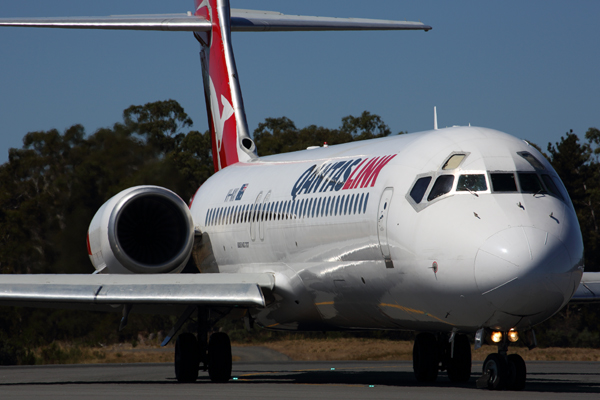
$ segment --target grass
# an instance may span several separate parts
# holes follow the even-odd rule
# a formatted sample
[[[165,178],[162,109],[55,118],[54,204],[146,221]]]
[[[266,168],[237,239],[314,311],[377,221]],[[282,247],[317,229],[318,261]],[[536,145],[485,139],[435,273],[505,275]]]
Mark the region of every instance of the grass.
[[[394,341],[378,339],[338,338],[336,339],[290,339],[263,343],[259,345],[281,352],[294,360],[377,360],[381,361],[398,360],[412,360],[412,341]],[[125,343],[105,346],[89,347],[54,341],[51,345],[33,349],[36,364],[85,364],[108,363],[173,363],[174,348],[172,344],[163,349],[156,343]],[[527,361],[600,361],[600,349],[582,348],[550,348],[529,350],[525,348],[515,346],[510,349],[510,353],[518,353]],[[496,351],[495,346],[485,346],[473,353],[473,361],[483,361],[487,355]]]
[[[412,341],[395,341],[371,339],[341,338],[336,340],[325,339],[285,340],[262,344],[263,346],[280,352],[295,360],[412,360]],[[522,347],[510,347],[509,353],[518,353],[527,361],[600,361],[600,349],[580,348],[537,348],[532,350]],[[473,361],[484,361],[487,355],[497,351],[496,346],[484,346],[473,353]]]
[[[148,363],[173,362],[174,346],[170,345],[165,348],[161,348],[158,344],[142,345],[133,345],[129,343],[125,343],[103,346],[93,347],[83,346],[62,342],[54,342],[51,345],[33,349],[32,353],[35,357],[35,364],[87,364],[110,363]]]

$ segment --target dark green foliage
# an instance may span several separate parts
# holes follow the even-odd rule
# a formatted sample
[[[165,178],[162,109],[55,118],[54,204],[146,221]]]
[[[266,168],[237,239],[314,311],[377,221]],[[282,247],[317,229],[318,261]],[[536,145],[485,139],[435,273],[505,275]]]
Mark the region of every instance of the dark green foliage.
[[[292,121],[286,117],[276,118],[268,118],[252,133],[260,156],[264,156],[302,150],[312,146],[321,146],[326,143],[332,145],[355,141],[389,136],[391,131],[378,115],[371,114],[366,110],[358,117],[349,116],[342,118],[342,126],[338,129],[332,129],[311,125],[299,130]]]
[[[548,144],[548,158],[559,175],[568,191],[576,212],[582,232],[584,247],[585,271],[600,271],[600,240],[597,221],[600,204],[600,164],[598,158],[600,154],[600,131],[595,128],[590,128],[585,135],[586,142],[582,143],[577,135],[571,130],[554,145]],[[567,306],[552,318],[536,328],[538,343],[545,347],[555,346],[568,347],[600,347],[600,305],[582,305],[572,304]]]
[[[86,232],[90,221],[98,208],[113,195],[130,186],[148,184],[164,186],[178,193],[186,201],[212,172],[209,134],[195,131],[181,132],[182,128],[189,128],[192,122],[177,102],[170,100],[127,108],[124,113],[124,123],[117,123],[111,128],[102,128],[87,138],[82,127],[77,124],[61,134],[56,130],[29,133],[25,136],[23,149],[10,149],[9,161],[0,167],[0,181],[4,190],[0,193],[0,264],[3,273],[86,273],[92,271],[85,249]]]
[[[548,144],[549,159],[562,180],[571,198],[577,214],[583,237],[585,253],[585,271],[600,271],[600,249],[599,244],[600,236],[598,225],[600,198],[600,164],[597,159],[600,152],[600,132],[594,128],[590,128],[586,134],[587,143],[581,143],[578,137],[571,130],[554,145]]]
[[[585,347],[600,348],[600,324],[598,316],[600,316],[600,305],[584,305],[572,304],[567,306],[553,317],[536,328],[536,332],[538,343],[541,347]]]

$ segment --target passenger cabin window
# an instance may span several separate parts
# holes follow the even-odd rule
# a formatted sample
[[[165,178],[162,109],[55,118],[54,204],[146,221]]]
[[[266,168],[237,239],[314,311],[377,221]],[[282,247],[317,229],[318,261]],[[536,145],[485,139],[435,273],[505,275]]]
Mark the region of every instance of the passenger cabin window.
[[[494,192],[516,192],[517,190],[515,179],[513,173],[490,173],[491,178],[491,182],[492,188]]]
[[[527,161],[537,170],[545,170],[545,168],[542,163],[538,160],[531,154],[528,152],[517,152],[517,154],[524,158]]]
[[[455,169],[459,166],[466,156],[465,154],[454,154],[448,159],[442,168],[442,170],[450,170]]]
[[[546,192],[541,182],[536,173],[518,173],[519,181],[521,188],[521,192],[527,193],[531,193]]]
[[[422,201],[424,195],[433,177],[427,176],[429,177],[423,177],[418,179],[411,190],[410,195],[413,200],[418,204]]]
[[[487,191],[487,186],[486,182],[485,175],[481,174],[470,174],[468,175],[460,175],[457,186],[457,191],[469,191],[473,192],[482,191]]]
[[[454,175],[440,175],[436,180],[428,196],[427,200],[430,201],[447,193],[451,191],[454,180]]]

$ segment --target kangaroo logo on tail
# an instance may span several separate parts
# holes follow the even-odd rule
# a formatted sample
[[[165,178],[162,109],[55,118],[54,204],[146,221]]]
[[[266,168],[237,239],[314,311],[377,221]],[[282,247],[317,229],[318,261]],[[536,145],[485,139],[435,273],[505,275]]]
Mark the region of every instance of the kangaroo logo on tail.
[[[211,31],[204,33],[195,33],[202,46],[201,59],[202,63],[206,102],[208,110],[213,152],[213,162],[216,171],[240,161],[248,161],[256,157],[255,148],[249,136],[233,54],[231,45],[229,4],[228,0],[196,0],[196,16],[201,17],[211,22]]]
[[[215,133],[213,137],[216,140],[217,154],[220,155],[223,141],[223,135],[225,128],[225,124],[234,114],[234,110],[229,100],[223,95],[221,95],[221,103],[220,105],[217,99],[217,94],[212,78],[209,78],[211,90],[210,93],[211,112]],[[219,170],[223,168],[220,157],[218,157],[216,164]],[[218,111],[222,109],[222,112]]]

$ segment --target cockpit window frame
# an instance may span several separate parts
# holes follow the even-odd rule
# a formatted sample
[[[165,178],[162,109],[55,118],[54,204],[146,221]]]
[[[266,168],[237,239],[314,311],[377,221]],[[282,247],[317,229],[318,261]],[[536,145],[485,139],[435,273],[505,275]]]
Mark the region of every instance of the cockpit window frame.
[[[518,180],[516,175],[516,171],[493,170],[495,171],[487,171],[489,186],[491,193],[498,194],[511,194],[520,193],[520,189],[518,185]],[[495,188],[494,187],[492,176],[494,174],[509,174],[513,176],[515,187],[515,191],[500,191]]]
[[[420,204],[422,202],[426,199],[425,194],[429,191],[431,183],[432,183],[433,179],[431,175],[427,175],[416,179],[411,188],[408,194],[416,204]],[[426,185],[423,187],[424,183]]]
[[[438,173],[432,171],[430,172],[422,173],[417,175],[409,186],[409,189],[405,195],[405,198],[415,211],[419,212],[425,208],[429,205],[426,199],[429,192],[433,183],[437,177]],[[427,177],[431,178],[427,188],[420,202],[418,204],[411,196],[411,192],[418,180]]]
[[[454,151],[448,155],[444,160],[444,162],[440,165],[439,170],[444,172],[447,173],[460,169],[463,164],[467,158],[468,158],[471,153],[470,152],[460,151]],[[458,155],[462,155],[464,156],[456,166],[452,168],[445,168],[448,163],[453,157],[458,156]]]
[[[563,183],[556,174],[546,169],[544,170],[537,169],[534,171],[525,171],[521,170],[513,171],[488,171],[487,173],[491,188],[491,193],[496,194],[502,194],[539,195],[545,195],[553,197],[566,204],[572,206],[572,202],[565,188]],[[491,174],[512,174],[516,185],[516,191],[498,191],[493,188]],[[525,190],[522,186],[520,175],[524,174],[533,174],[537,176],[538,181],[541,185],[543,189],[534,193],[530,190]],[[555,186],[558,191],[559,192],[555,194],[544,179],[544,176],[547,176]]]
[[[530,164],[534,169],[536,171],[547,171],[547,169],[540,160],[534,156],[534,155],[527,151],[521,151],[517,152],[517,154]]]
[[[491,193],[490,188],[489,179],[487,171],[460,171],[456,176],[457,179],[454,190],[459,194],[465,193]],[[479,176],[483,177],[484,181],[485,189],[477,190],[470,190],[466,188],[462,190],[458,187],[460,183],[463,176],[467,177],[468,176]]]
[[[427,196],[427,202],[430,203],[437,199],[447,195],[451,193],[455,187],[457,180],[455,174],[439,174],[436,178],[432,186],[429,190]],[[443,190],[439,193],[433,194],[435,188]],[[449,183],[449,188],[446,187],[448,178],[452,177]]]
[[[537,172],[523,171],[517,171],[517,178],[519,190],[520,193],[531,194],[548,193],[549,195],[550,192],[543,181],[541,177]],[[526,186],[532,183],[537,184],[538,188],[536,189],[532,189]],[[534,177],[534,182],[528,182],[528,177]]]
[[[483,170],[466,170],[456,169],[449,173],[447,170],[433,171],[417,175],[411,184],[405,196],[406,199],[413,208],[418,212],[438,202],[456,195],[461,196],[473,196],[473,193],[480,194],[489,194],[492,192],[488,172]],[[457,191],[457,187],[458,181],[461,175],[483,175],[486,181],[487,190],[481,191],[474,191],[470,192],[466,190],[462,191]],[[430,193],[438,178],[444,175],[452,175],[454,178],[450,191],[430,200],[428,200]],[[420,202],[418,204],[411,196],[411,192],[419,180],[427,177],[431,178],[427,188]]]

